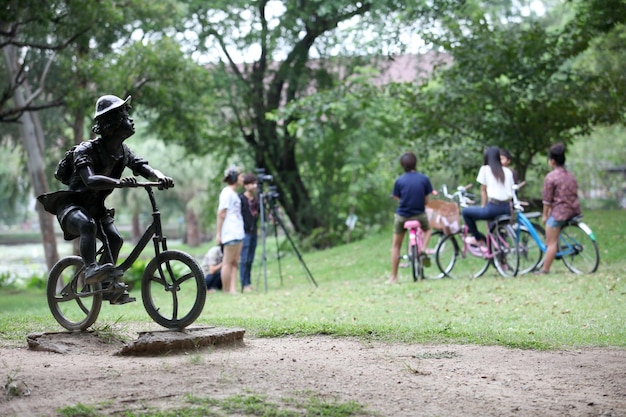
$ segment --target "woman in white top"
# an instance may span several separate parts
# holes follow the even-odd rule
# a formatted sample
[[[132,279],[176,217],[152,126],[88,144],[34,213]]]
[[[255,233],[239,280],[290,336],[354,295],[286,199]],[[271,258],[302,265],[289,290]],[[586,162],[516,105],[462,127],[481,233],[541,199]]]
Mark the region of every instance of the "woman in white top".
[[[217,215],[217,227],[216,236],[217,244],[223,246],[223,257],[221,275],[223,292],[228,293],[238,293],[236,288],[238,273],[238,267],[244,236],[245,236],[243,218],[241,212],[241,201],[236,189],[243,184],[243,175],[236,167],[232,166],[225,171],[223,180],[227,185],[220,193]]]
[[[499,147],[491,146],[485,151],[484,158],[484,163],[481,167],[476,180],[481,184],[481,207],[468,207],[462,210],[463,217],[471,235],[465,241],[471,245],[483,245],[486,239],[484,234],[477,230],[476,220],[490,220],[500,215],[511,214],[510,202],[512,198],[512,187],[514,183],[512,171],[501,164]]]

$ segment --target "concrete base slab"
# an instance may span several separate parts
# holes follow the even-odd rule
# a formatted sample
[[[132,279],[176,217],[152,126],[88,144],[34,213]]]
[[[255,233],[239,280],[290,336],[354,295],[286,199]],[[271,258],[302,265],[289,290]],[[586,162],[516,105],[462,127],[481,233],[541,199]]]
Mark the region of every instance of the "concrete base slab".
[[[197,327],[181,330],[167,330],[140,332],[136,340],[126,343],[116,340],[107,339],[92,331],[82,332],[47,332],[28,334],[27,339],[28,347],[32,350],[47,351],[62,354],[71,354],[76,352],[121,355],[121,356],[164,354],[196,349],[208,346],[225,345],[237,346],[243,343],[244,329],[216,327]]]
[[[180,350],[195,349],[208,346],[230,344],[243,344],[244,329],[234,329],[215,327],[206,327],[204,328],[189,328],[182,330],[171,330],[140,332],[138,338],[134,341],[125,345],[125,346],[115,353],[115,355],[143,355],[160,354],[172,352]]]

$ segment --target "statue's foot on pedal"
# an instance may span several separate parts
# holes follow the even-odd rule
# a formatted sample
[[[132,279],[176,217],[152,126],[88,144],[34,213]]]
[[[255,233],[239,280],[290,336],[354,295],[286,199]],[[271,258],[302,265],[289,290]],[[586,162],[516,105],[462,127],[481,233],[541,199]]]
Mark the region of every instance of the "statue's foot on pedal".
[[[116,281],[103,285],[104,292],[103,293],[103,300],[108,301],[112,304],[117,305],[125,304],[127,303],[136,301],[135,297],[129,297],[128,287],[125,283]]]
[[[113,266],[111,263],[107,263],[100,265],[93,263],[86,267],[85,274],[85,284],[89,285],[101,282],[107,278],[109,273],[113,270]]]
[[[136,297],[131,297],[127,291],[121,292],[123,293],[107,292],[103,293],[103,300],[109,302],[114,305],[119,305],[128,303],[136,301]]]

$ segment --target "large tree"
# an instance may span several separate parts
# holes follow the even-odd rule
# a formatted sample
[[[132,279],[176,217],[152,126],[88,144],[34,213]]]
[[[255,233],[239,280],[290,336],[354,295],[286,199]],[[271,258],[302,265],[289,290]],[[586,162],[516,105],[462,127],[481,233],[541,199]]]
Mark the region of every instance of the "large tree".
[[[134,94],[150,83],[159,83],[165,74],[185,75],[174,66],[185,58],[177,44],[174,53],[169,46],[173,44],[163,33],[177,24],[177,5],[174,1],[148,2],[142,0],[89,2],[85,4],[64,0],[43,3],[26,0],[11,0],[3,5],[3,14],[0,23],[0,48],[3,52],[4,64],[0,66],[4,81],[0,101],[0,122],[18,122],[23,146],[26,151],[33,193],[37,195],[48,192],[48,181],[53,170],[49,168],[69,146],[85,139],[96,97],[103,94]],[[55,244],[53,218],[37,206],[48,266],[51,267],[58,257]],[[132,44],[141,44],[140,56],[151,57],[151,62],[164,62],[157,71],[154,64],[133,72],[122,64],[130,59],[124,59],[123,53],[137,53]],[[157,99],[159,104],[165,100],[166,92]],[[180,90],[173,82],[169,91]],[[154,58],[155,53],[161,57]]]
[[[455,161],[459,169],[473,172],[482,161],[477,157],[485,146],[494,145],[509,149],[514,154],[514,164],[522,180],[537,153],[542,153],[555,141],[571,142],[578,137],[589,133],[596,123],[620,120],[619,100],[612,99],[607,79],[601,74],[583,70],[575,64],[578,56],[590,47],[592,41],[605,31],[612,31],[624,16],[624,1],[610,1],[572,2],[553,12],[573,16],[564,21],[551,15],[540,17],[498,19],[492,15],[478,12],[474,9],[460,9],[445,22],[446,30],[430,38],[453,56],[453,65],[442,70],[435,79],[424,85],[414,100],[419,111],[416,118],[417,134],[429,139],[428,146],[440,148],[444,161]],[[617,7],[609,20],[605,18],[613,7]]]
[[[212,116],[231,121],[231,128],[214,131],[212,137],[229,146],[233,151],[252,152],[253,162],[273,175],[280,192],[280,201],[297,232],[305,234],[319,227],[327,226],[324,211],[310,206],[311,193],[302,176],[297,155],[298,139],[287,128],[291,120],[268,119],[266,115],[299,98],[333,85],[333,72],[341,68],[344,72],[349,66],[348,61],[329,60],[330,55],[340,53],[344,56],[362,56],[400,53],[404,50],[400,38],[400,30],[411,26],[406,22],[412,22],[416,27],[424,19],[438,15],[444,8],[453,7],[464,2],[451,0],[425,1],[407,1],[383,0],[371,1],[331,0],[265,0],[254,2],[235,0],[206,1],[188,1],[190,17],[188,29],[197,35],[196,50],[209,56],[211,60],[209,67],[216,76],[213,94],[223,99],[220,113]],[[243,53],[249,63],[240,64]]]

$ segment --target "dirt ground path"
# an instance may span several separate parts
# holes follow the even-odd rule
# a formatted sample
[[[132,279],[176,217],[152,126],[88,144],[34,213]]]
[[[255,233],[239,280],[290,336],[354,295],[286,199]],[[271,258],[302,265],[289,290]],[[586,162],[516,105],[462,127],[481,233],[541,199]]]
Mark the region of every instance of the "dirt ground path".
[[[317,337],[265,339],[244,337],[243,342],[235,346],[220,346],[156,356],[114,356],[121,344],[107,344],[94,336],[79,339],[63,354],[31,350],[26,347],[0,349],[0,387],[11,379],[18,389],[29,390],[9,399],[4,394],[0,398],[0,416],[57,416],[56,409],[78,403],[93,404],[110,401],[106,414],[128,410],[141,411],[147,407],[168,407],[185,403],[184,394],[218,398],[236,395],[259,394],[273,401],[310,395],[341,401],[354,400],[366,406],[371,416],[626,416],[626,350],[597,348],[546,352],[466,345],[411,345],[368,342],[345,338]]]

